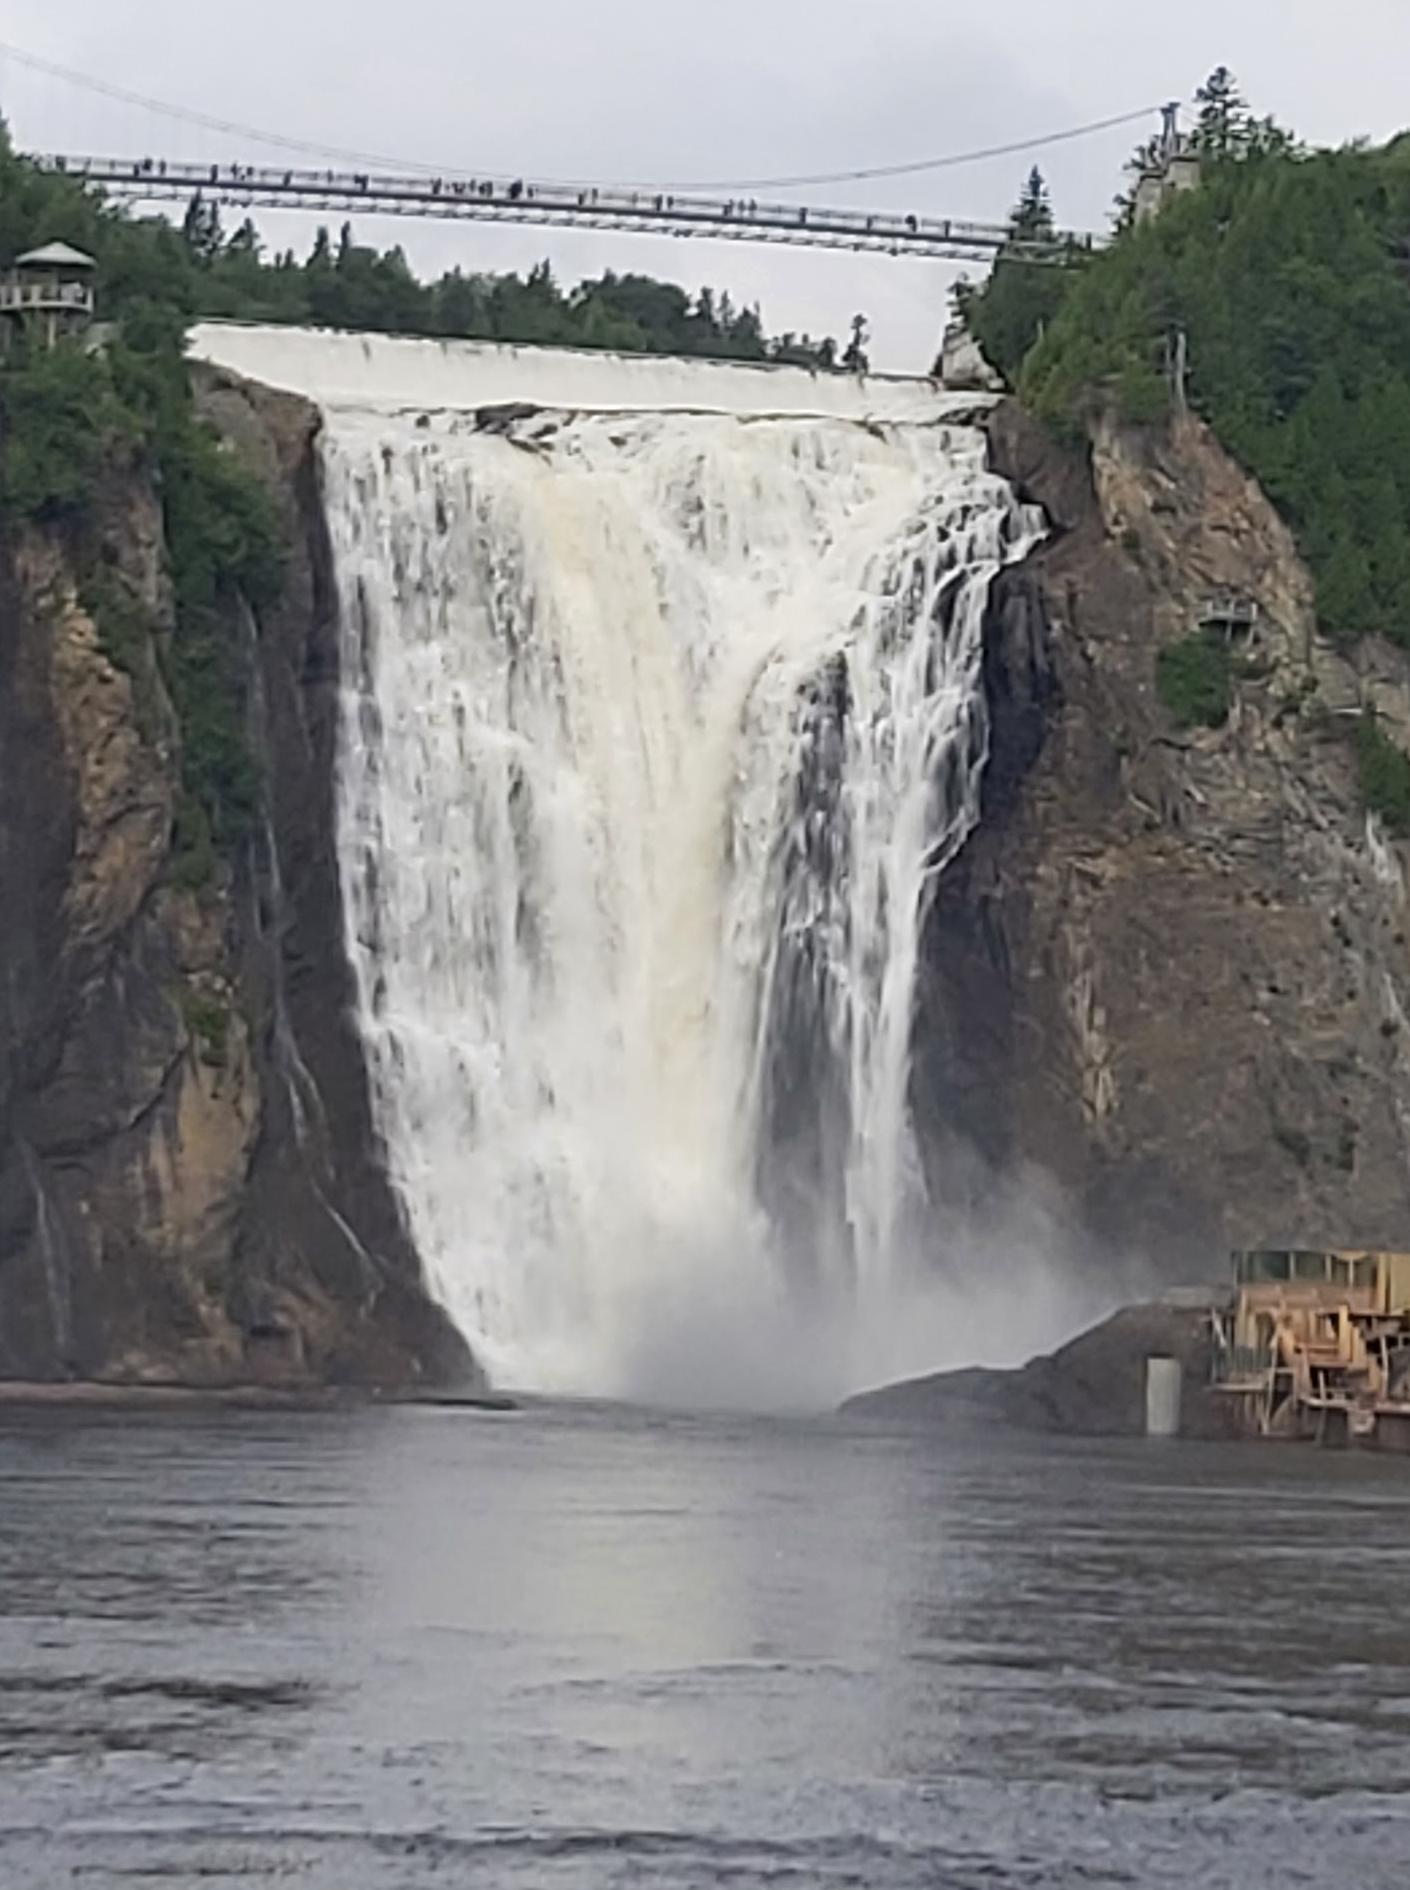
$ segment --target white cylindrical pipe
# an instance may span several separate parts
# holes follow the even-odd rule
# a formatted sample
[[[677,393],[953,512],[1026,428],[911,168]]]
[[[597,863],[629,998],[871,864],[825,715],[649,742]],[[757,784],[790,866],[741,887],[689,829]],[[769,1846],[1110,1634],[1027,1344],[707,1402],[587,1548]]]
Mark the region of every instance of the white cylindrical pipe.
[[[1165,1356],[1152,1356],[1147,1359],[1146,1378],[1146,1436],[1154,1438],[1167,1438],[1179,1436],[1181,1418],[1182,1366],[1178,1359]]]

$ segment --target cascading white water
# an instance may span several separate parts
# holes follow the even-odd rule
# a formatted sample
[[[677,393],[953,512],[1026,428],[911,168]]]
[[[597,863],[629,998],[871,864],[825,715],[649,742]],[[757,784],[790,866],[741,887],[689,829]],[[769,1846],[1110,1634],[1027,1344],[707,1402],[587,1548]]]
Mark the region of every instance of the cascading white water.
[[[1042,520],[987,470],[983,435],[929,384],[215,326],[196,332],[198,354],[321,399],[325,501],[342,612],[339,863],[375,1117],[428,1277],[495,1378],[525,1387],[605,1393],[699,1394],[705,1354],[740,1354],[739,1394],[757,1400],[753,1374],[821,1398],[928,1358],[888,1348],[910,1319],[915,1272],[940,1245],[909,1116],[909,1052],[918,946],[929,892],[974,827],[989,738],[980,638],[991,578],[1038,539]],[[475,411],[516,394],[532,408]]]
[[[980,629],[992,574],[1032,545],[1039,523],[986,468],[982,435],[969,426],[676,414],[531,414],[487,432],[466,412],[399,417],[333,409],[322,435],[326,504],[342,606],[345,703],[339,846],[375,1113],[428,1275],[494,1376],[524,1386],[602,1392],[627,1390],[653,1304],[688,1303],[703,1279],[745,1307],[795,1292],[852,1317],[849,1295],[884,1296],[923,1211],[925,1192],[908,1112],[909,1033],[919,931],[928,889],[973,829],[987,744]]]

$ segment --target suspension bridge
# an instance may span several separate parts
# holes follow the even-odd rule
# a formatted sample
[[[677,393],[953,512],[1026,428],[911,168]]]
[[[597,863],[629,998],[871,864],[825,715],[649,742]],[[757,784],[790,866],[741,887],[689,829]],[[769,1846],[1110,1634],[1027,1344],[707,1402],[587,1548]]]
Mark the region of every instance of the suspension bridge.
[[[950,218],[761,201],[743,196],[725,198],[493,177],[398,175],[373,171],[274,167],[235,163],[196,163],[164,159],[48,154],[32,158],[40,168],[80,179],[117,201],[135,203],[189,202],[194,197],[226,207],[294,209],[336,216],[366,215],[570,227],[966,261],[988,261],[1001,254],[1036,264],[1055,264],[1096,249],[1102,239],[1088,233],[1059,231],[1035,239],[1017,236],[1009,225]]]

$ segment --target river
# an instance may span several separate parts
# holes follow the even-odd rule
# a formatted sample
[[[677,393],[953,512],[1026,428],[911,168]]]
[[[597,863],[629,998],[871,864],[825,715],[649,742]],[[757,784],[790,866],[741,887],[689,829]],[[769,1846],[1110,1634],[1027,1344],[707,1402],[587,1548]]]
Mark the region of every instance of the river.
[[[839,1423],[679,1417],[547,1404],[502,1417],[422,1408],[328,1412],[14,1410],[0,1414],[0,1882],[11,1886],[294,1885],[303,1890],[422,1890],[422,1886],[865,1886],[867,1890],[1034,1890],[1038,1887],[1400,1885],[1410,1864],[1410,1485],[1404,1463],[1277,1448],[1003,1441],[962,1445]]]

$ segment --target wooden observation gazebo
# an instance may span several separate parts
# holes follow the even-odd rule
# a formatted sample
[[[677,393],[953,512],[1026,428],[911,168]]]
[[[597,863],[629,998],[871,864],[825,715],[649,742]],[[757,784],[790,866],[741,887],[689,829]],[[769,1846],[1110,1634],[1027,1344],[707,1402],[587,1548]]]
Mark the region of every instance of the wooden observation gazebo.
[[[0,348],[9,351],[20,336],[49,349],[62,340],[81,339],[93,322],[96,303],[94,281],[97,265],[94,259],[65,242],[53,242],[19,256],[10,270],[0,277]]]

